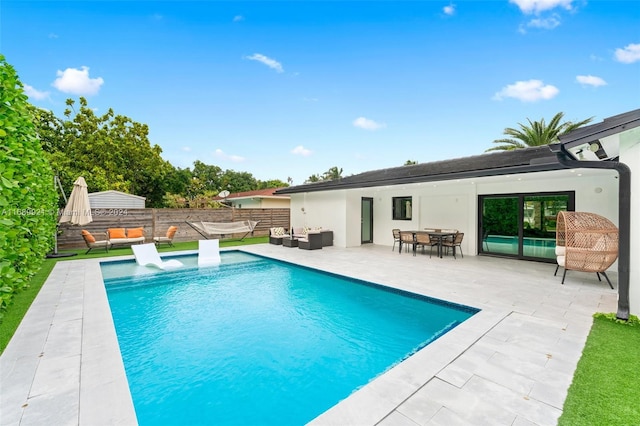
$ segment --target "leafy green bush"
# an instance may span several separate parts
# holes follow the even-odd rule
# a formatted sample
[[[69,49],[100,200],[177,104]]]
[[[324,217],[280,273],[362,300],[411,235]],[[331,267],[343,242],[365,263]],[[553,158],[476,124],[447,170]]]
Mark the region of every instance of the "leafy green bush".
[[[52,247],[56,221],[56,195],[51,168],[45,157],[28,109],[27,97],[13,67],[7,63],[4,56],[0,54],[0,316],[7,307],[15,293],[26,286],[30,277],[38,270],[46,254]]]

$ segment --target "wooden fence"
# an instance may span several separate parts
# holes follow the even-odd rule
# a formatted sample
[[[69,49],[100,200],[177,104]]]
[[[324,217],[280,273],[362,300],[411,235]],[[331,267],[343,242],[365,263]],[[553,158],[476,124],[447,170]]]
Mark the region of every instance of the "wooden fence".
[[[169,226],[176,225],[178,229],[173,241],[191,241],[203,239],[201,235],[185,222],[234,222],[246,220],[259,221],[252,236],[268,236],[270,227],[283,227],[288,230],[290,226],[290,208],[262,209],[238,209],[234,208],[214,209],[103,209],[92,209],[92,215],[93,221],[84,227],[80,227],[66,223],[59,226],[61,233],[58,237],[58,249],[86,247],[80,231],[85,229],[93,233],[105,233],[108,228],[129,228],[144,227],[147,242],[153,241],[153,236],[164,236]],[[224,237],[233,238],[241,238],[243,233]]]

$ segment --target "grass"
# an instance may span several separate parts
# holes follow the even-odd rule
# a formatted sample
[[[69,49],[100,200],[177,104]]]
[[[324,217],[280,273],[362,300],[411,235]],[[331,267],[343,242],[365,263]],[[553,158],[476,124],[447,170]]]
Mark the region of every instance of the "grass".
[[[31,279],[29,285],[26,289],[20,291],[13,296],[12,301],[0,320],[0,354],[3,352],[28,309],[43,285],[56,263],[55,259],[45,259],[41,268]]]
[[[640,425],[640,365],[640,321],[635,316],[626,324],[616,322],[611,315],[597,315],[576,370],[558,425],[562,426],[615,425]],[[132,255],[130,247],[113,248],[108,254],[101,250],[94,253],[84,254],[85,250],[73,250],[77,255],[72,257],[53,259],[46,259],[40,271],[31,279],[29,288],[15,295],[12,303],[0,323],[0,354],[3,352],[23,317],[58,260],[62,261],[106,257]],[[239,241],[221,241],[221,247],[264,243],[268,242],[268,237],[254,237]],[[197,241],[174,243],[174,247],[164,246],[159,249],[160,252],[189,250],[196,250],[198,246]]]
[[[640,322],[637,317],[632,317],[628,324],[618,322],[609,315],[598,314],[594,317],[594,322],[578,365],[564,405],[563,413],[558,422],[558,426],[619,425],[640,425]]]
[[[0,320],[0,355],[3,352],[44,283],[58,261],[80,260],[85,259],[132,255],[133,253],[130,247],[123,247],[111,248],[108,253],[103,250],[96,250],[85,255],[86,249],[68,250],[60,250],[59,253],[75,253],[75,256],[46,259],[41,269],[31,279],[27,288],[14,295],[11,303]],[[254,244],[268,243],[268,236],[246,238],[242,241],[236,240],[221,240],[220,248],[235,246]],[[198,250],[198,241],[176,242],[173,247],[162,245],[157,251],[162,252],[192,250]]]

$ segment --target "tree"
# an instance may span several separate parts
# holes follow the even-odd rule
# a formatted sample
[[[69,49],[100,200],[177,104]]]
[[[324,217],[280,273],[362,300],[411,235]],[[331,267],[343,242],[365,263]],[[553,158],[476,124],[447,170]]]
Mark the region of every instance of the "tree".
[[[321,176],[319,174],[315,174],[310,176],[305,181],[305,183],[312,183],[319,182],[323,180]]]
[[[323,174],[323,180],[327,181],[330,180],[337,180],[342,178],[342,175],[343,169],[335,166],[333,167],[332,167],[327,171]]]
[[[414,165],[418,164],[418,161],[408,160],[402,165],[408,166],[409,165]]]
[[[317,182],[324,181],[338,180],[342,178],[343,169],[335,166],[329,169],[321,175],[315,174],[308,177],[305,183],[313,183]]]
[[[32,108],[32,115],[39,136],[43,141],[43,148],[46,152],[56,174],[60,176],[66,192],[70,192],[74,181],[79,176],[84,176],[90,191],[118,190],[146,197],[148,207],[161,207],[166,190],[165,178],[174,167],[161,158],[161,148],[157,145],[152,146],[148,139],[148,126],[134,121],[127,117],[115,114],[112,109],[99,116],[89,107],[86,99],[81,97],[79,101],[79,111],[75,109],[75,101],[71,99],[66,100],[67,108],[64,113],[65,119],[59,119],[48,111]]]
[[[225,189],[233,193],[248,191],[258,189],[258,182],[250,172],[239,172],[228,169],[222,175],[221,184],[221,188],[218,192]]]
[[[281,181],[277,179],[271,179],[273,180],[262,181],[258,181],[258,188],[256,189],[278,188],[288,187],[289,185],[288,183]]]
[[[593,117],[575,123],[569,121],[560,123],[564,115],[564,112],[559,112],[553,117],[548,125],[545,122],[544,118],[539,121],[532,121],[528,118],[529,126],[518,123],[519,129],[507,128],[502,132],[509,137],[495,140],[492,142],[500,145],[488,149],[484,152],[495,151],[505,151],[545,145],[557,142],[559,136],[572,131],[592,121]]]

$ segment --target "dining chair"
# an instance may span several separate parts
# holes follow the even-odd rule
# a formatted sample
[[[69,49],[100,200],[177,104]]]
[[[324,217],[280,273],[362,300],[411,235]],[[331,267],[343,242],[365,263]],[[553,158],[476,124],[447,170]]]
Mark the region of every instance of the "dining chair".
[[[408,253],[409,245],[413,246],[412,247],[415,255],[415,246],[414,233],[412,232],[400,231],[400,248],[399,253],[401,253],[401,249],[403,244],[407,245],[406,250]]]
[[[447,241],[447,240],[443,241],[442,245],[447,248],[447,252],[449,248],[453,248],[454,260],[456,257],[456,247],[460,248],[460,253],[463,259],[463,253],[461,248],[461,244],[463,240],[464,234],[465,233],[457,233],[452,241],[451,240]]]
[[[394,229],[392,229],[393,237],[393,242],[392,251],[396,250],[395,249],[395,244],[400,242],[400,229],[396,228]]]
[[[430,247],[430,252],[429,254],[431,259],[433,247],[438,245],[438,241],[432,240],[428,232],[427,231],[423,232],[417,232],[415,235],[415,244],[416,248],[414,251],[414,257],[418,247],[422,246],[422,250],[424,254],[425,247]]]

